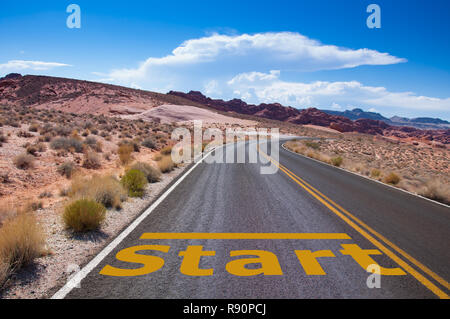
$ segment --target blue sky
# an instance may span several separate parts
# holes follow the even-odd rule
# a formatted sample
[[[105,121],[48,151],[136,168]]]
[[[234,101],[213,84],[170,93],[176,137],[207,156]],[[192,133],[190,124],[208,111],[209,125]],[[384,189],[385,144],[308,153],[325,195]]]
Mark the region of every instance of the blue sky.
[[[163,92],[170,90],[199,90],[212,97],[228,99],[236,97],[252,103],[267,102],[278,102],[300,108],[311,106],[328,109],[344,110],[355,107],[377,111],[387,116],[398,115],[411,117],[420,116],[438,117],[450,120],[450,42],[448,38],[450,27],[450,1],[443,0],[425,1],[346,0],[342,1],[229,1],[74,1],[19,1],[3,3],[0,13],[0,76],[13,72],[59,76],[105,82]],[[66,6],[76,2],[81,8],[81,29],[69,29],[66,25]],[[381,7],[381,29],[370,29],[365,25],[368,14],[365,9],[372,2]]]

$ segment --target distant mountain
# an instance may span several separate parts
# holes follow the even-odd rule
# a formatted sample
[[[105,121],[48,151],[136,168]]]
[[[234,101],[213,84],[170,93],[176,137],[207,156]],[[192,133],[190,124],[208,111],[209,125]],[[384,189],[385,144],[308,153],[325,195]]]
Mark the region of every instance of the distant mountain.
[[[340,112],[338,116],[334,110],[330,115],[329,111],[322,111],[315,108],[309,108],[301,110],[275,103],[268,104],[264,103],[257,105],[247,103],[239,99],[234,99],[229,101],[225,101],[220,99],[212,99],[197,91],[191,91],[187,93],[181,92],[171,91],[167,94],[184,98],[220,111],[251,115],[276,120],[297,124],[309,124],[327,127],[331,128],[340,132],[356,132],[375,135],[394,136],[400,138],[407,138],[431,142],[432,141],[450,144],[450,129],[432,130],[423,130],[408,126],[396,126],[389,124],[390,120],[377,113],[369,112],[365,112],[360,109],[356,109],[352,111],[344,112]],[[354,120],[346,116],[353,116]],[[369,115],[373,118],[364,118]]]
[[[372,112],[366,112],[359,108],[356,108],[352,110],[339,111],[329,110],[321,110],[325,113],[334,115],[343,116],[348,118],[352,120],[365,119],[379,120],[382,121],[387,122],[390,120],[378,113]]]
[[[422,129],[446,129],[450,128],[450,122],[437,118],[420,117],[411,119],[404,117],[395,116],[390,118],[386,118],[379,113],[371,112],[366,112],[359,108],[356,108],[352,110],[339,111],[331,110],[323,110],[325,113],[338,116],[343,116],[347,118],[352,120],[367,119],[377,120],[382,121],[390,125],[397,126],[408,126],[417,128]]]

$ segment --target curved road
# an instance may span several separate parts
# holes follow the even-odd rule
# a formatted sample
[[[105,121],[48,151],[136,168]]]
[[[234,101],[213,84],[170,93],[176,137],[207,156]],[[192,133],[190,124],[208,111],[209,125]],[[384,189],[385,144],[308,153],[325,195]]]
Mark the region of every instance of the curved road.
[[[279,159],[271,158],[278,171],[274,174],[260,175],[261,163],[229,164],[225,163],[199,163],[145,219],[93,268],[81,282],[81,288],[63,289],[54,297],[79,298],[376,298],[445,298],[449,295],[450,263],[450,208],[312,160],[283,149],[280,144]],[[367,282],[370,275],[365,268],[372,262],[382,267],[382,275],[379,281],[380,288],[369,288]],[[247,155],[249,144],[238,143],[215,151],[216,156],[232,156],[230,148],[245,148]],[[147,267],[130,261],[145,262],[145,256],[160,256],[147,259]],[[132,251],[135,246],[143,246],[138,253]],[[378,283],[372,274],[369,282]],[[154,246],[166,251],[155,251]]]

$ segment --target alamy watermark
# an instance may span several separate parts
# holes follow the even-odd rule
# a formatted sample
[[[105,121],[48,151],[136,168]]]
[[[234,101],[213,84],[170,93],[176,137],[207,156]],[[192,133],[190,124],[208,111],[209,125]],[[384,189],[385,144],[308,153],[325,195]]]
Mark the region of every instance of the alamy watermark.
[[[174,163],[186,163],[197,162],[202,159],[202,155],[211,152],[208,156],[204,158],[204,162],[209,163],[225,163],[229,164],[236,163],[260,163],[260,174],[274,174],[279,170],[276,164],[279,160],[279,128],[274,128],[270,129],[264,128],[228,128],[224,131],[217,128],[208,128],[203,131],[202,121],[197,120],[193,122],[193,132],[186,128],[177,128],[173,131],[171,136],[172,140],[179,141],[172,148],[171,156]],[[226,147],[231,144],[234,145]]]

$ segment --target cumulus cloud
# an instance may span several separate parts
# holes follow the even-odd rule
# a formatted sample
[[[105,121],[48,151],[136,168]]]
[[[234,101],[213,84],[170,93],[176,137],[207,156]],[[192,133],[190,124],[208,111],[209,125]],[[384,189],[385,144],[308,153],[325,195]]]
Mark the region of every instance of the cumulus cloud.
[[[53,68],[60,67],[67,67],[71,65],[61,63],[53,62],[31,61],[19,60],[12,60],[0,65],[0,71],[10,72],[17,71],[27,70],[28,69],[38,71],[48,70]]]
[[[253,70],[264,70],[271,69],[309,71],[351,68],[363,65],[386,65],[400,63],[407,60],[388,54],[365,48],[355,50],[336,46],[323,44],[298,33],[288,32],[280,32],[276,33],[266,33],[231,35],[214,34],[200,38],[187,40],[173,50],[171,54],[163,57],[150,57],[135,68],[117,69],[111,71],[107,77],[118,83],[127,84],[131,81],[138,81],[152,85],[156,81],[171,81],[176,86],[188,77],[192,78],[205,73],[212,74],[231,72],[237,73]]]
[[[238,74],[226,83],[234,94],[239,93],[240,97],[245,100],[251,102],[278,102],[296,107],[309,107],[313,106],[323,108],[330,108],[339,109],[341,105],[349,105],[370,106],[374,111],[376,107],[398,108],[433,111],[450,111],[450,98],[443,99],[417,95],[412,92],[391,92],[383,87],[366,86],[357,81],[339,82],[317,81],[309,83],[295,82],[289,82],[281,80],[279,71],[272,71],[268,73],[254,72]]]

